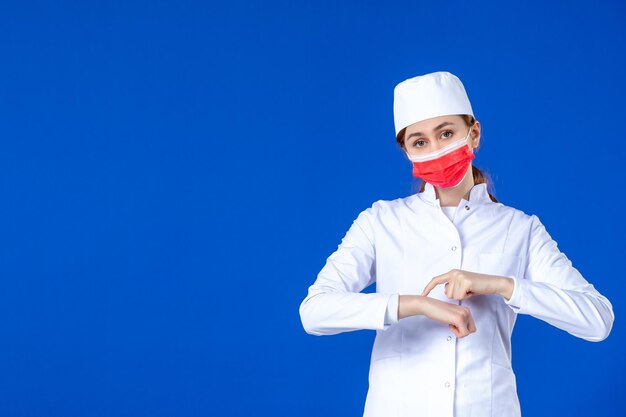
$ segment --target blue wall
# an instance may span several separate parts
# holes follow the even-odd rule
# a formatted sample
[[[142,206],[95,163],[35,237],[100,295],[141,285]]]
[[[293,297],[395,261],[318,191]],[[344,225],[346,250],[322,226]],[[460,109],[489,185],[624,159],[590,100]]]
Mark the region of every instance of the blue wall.
[[[583,341],[530,316],[519,316],[513,337],[513,361],[523,413],[528,416],[619,415],[626,363],[623,351],[624,232],[625,82],[626,9],[623,2],[521,2],[507,6],[492,2],[269,1],[211,1],[3,2],[0,6],[0,213],[0,414],[4,416],[361,416],[374,331],[357,331],[324,338],[305,334],[297,311],[307,289],[358,213],[376,200],[402,197],[414,192],[410,166],[395,143],[392,112],[393,86],[408,77],[438,70],[452,71],[463,80],[483,131],[481,147],[474,164],[491,174],[499,201],[540,217],[555,240],[585,277],[612,301],[617,318],[611,336],[600,344]]]

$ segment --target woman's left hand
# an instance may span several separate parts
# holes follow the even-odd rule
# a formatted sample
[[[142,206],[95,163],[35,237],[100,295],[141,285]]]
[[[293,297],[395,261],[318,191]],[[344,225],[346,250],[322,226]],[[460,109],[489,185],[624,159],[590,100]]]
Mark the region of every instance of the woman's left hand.
[[[448,272],[433,278],[427,285],[423,291],[422,296],[427,296],[433,288],[437,285],[445,283],[445,293],[448,298],[459,300],[467,299],[475,295],[480,295],[501,294],[506,285],[504,281],[511,278],[473,272],[464,270],[453,269]]]

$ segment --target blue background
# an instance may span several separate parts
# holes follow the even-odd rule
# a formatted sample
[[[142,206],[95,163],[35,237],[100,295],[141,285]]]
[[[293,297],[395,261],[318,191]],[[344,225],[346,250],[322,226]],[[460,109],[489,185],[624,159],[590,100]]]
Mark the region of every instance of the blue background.
[[[305,334],[297,311],[307,289],[358,213],[379,199],[394,199],[416,192],[410,166],[395,143],[392,112],[393,86],[406,78],[438,70],[448,70],[462,78],[482,129],[481,147],[474,164],[492,176],[496,197],[503,203],[538,216],[574,266],[612,302],[617,317],[610,337],[601,343],[585,342],[530,316],[519,315],[513,338],[513,362],[524,416],[621,415],[625,371],[623,308],[624,274],[624,148],[626,9],[623,2],[491,2],[269,1],[230,1],[221,3],[180,1],[36,2],[3,1],[0,5],[0,161],[1,179],[0,284],[0,414],[4,416],[330,416],[361,416],[364,403],[373,331],[363,330],[324,338]]]

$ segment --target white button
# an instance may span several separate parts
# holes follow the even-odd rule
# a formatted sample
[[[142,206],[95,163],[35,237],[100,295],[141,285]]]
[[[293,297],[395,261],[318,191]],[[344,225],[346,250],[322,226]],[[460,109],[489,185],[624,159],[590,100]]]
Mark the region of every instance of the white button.
[[[458,248],[456,246],[452,246],[451,250],[452,249],[454,251]]]
[[[447,337],[447,341],[449,341],[453,338],[450,336],[449,336]]]
[[[444,387],[450,387],[450,383],[446,381],[444,385],[446,386]]]

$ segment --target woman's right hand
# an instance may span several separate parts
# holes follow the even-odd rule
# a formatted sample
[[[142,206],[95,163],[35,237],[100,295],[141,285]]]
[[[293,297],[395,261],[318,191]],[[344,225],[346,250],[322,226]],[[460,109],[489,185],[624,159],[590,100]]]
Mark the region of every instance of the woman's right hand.
[[[448,325],[450,329],[458,338],[462,338],[476,331],[475,324],[469,308],[465,306],[450,303],[430,297],[417,295],[400,295],[399,299],[398,314],[398,319],[415,315],[423,315],[431,319]]]

